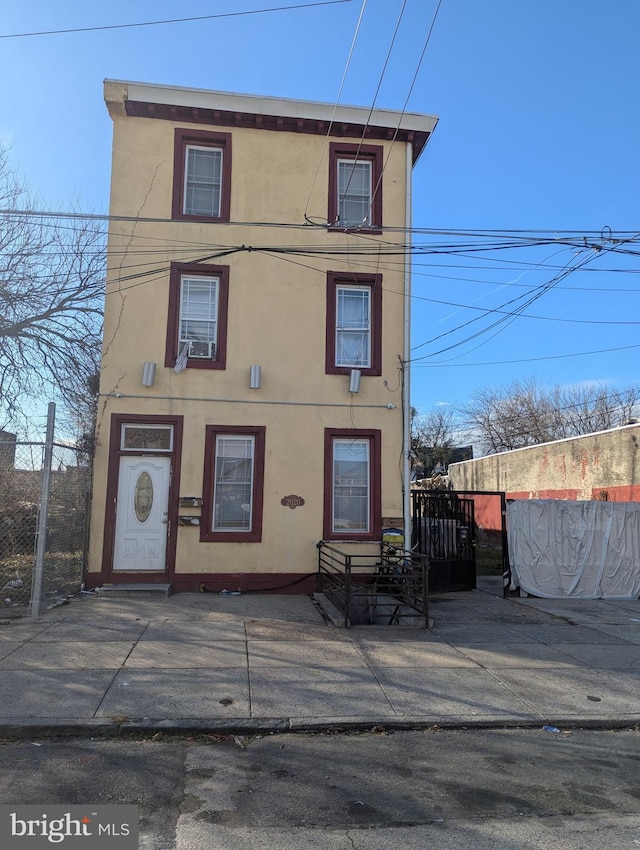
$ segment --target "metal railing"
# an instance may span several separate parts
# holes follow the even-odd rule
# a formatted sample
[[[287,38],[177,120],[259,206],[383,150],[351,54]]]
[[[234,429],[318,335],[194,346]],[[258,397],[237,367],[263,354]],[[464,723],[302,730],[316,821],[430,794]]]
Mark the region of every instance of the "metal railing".
[[[318,577],[319,590],[338,610],[344,617],[344,628],[349,628],[353,625],[417,625],[429,629],[428,602],[428,576],[429,564],[427,556],[381,543],[377,550],[367,554],[351,554],[321,541],[317,545],[319,554]]]

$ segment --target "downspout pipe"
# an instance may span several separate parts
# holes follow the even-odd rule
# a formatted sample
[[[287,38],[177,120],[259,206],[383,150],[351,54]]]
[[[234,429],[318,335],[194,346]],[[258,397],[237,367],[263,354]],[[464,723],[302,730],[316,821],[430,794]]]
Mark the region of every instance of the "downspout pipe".
[[[403,458],[403,501],[404,547],[407,551],[411,546],[411,496],[410,492],[411,470],[411,434],[410,411],[410,368],[411,308],[412,216],[412,191],[413,145],[409,141],[406,145],[406,173],[405,218],[406,237],[405,242],[404,291],[404,324],[402,378],[403,442],[402,454]]]

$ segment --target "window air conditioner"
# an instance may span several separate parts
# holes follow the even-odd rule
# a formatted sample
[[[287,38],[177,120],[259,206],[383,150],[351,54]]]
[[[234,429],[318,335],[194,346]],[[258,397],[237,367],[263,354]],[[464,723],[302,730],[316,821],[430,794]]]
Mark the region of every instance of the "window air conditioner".
[[[213,359],[215,356],[215,342],[189,341],[188,357],[195,359]]]

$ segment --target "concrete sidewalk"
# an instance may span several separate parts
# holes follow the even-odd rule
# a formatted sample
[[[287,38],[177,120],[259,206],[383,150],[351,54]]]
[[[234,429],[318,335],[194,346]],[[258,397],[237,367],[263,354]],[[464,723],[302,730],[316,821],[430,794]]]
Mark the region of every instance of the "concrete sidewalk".
[[[436,596],[430,601],[434,627],[429,633],[413,627],[355,627],[348,631],[329,624],[307,596],[184,594],[163,598],[100,594],[81,597],[34,620],[9,621],[0,627],[0,736],[67,734],[113,734],[146,730],[222,731],[235,734],[302,729],[443,726],[631,726],[640,723],[640,601],[502,599],[499,578],[480,579],[477,591]]]

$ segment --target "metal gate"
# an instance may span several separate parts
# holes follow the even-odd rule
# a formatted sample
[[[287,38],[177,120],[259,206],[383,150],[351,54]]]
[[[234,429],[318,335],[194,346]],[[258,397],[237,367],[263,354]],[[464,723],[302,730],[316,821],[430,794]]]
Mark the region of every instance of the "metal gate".
[[[412,491],[412,550],[428,556],[430,564],[429,579],[429,592],[441,592],[470,590],[476,587],[474,499],[462,498],[450,491]]]

